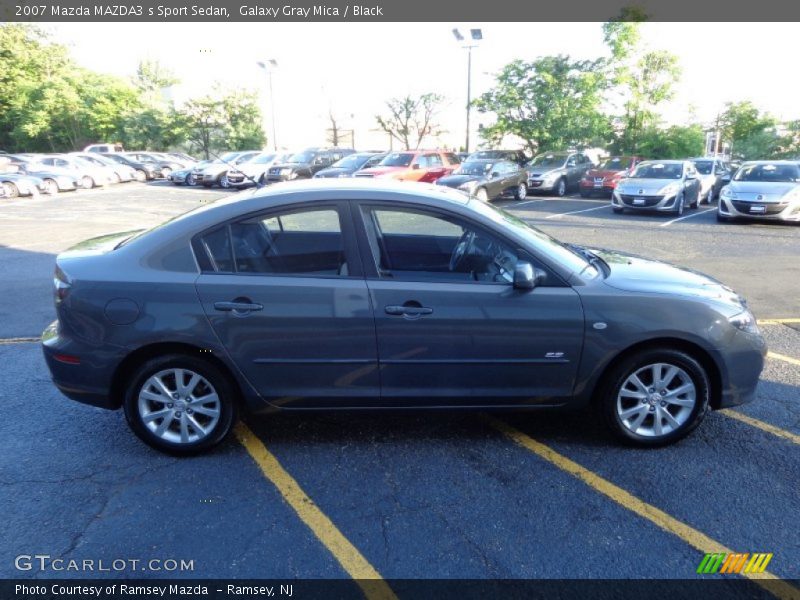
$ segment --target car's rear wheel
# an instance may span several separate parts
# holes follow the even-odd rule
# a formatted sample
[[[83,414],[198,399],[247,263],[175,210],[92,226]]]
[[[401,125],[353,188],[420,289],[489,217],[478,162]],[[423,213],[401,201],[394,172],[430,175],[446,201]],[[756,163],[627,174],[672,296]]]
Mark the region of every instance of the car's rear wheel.
[[[90,189],[94,187],[95,183],[92,177],[88,176],[82,176],[81,181],[82,187],[86,189]]]
[[[59,190],[58,185],[56,181],[52,179],[44,179],[45,192],[49,195],[54,195],[58,194]]]
[[[209,449],[223,440],[231,430],[237,418],[236,396],[230,381],[216,366],[205,360],[190,356],[176,354],[154,358],[143,364],[128,381],[124,401],[125,414],[130,427],[139,438],[152,447],[171,454],[184,455],[193,454]]]
[[[19,188],[12,182],[3,182],[2,185],[5,191],[5,196],[11,198],[15,198],[19,196]]]
[[[687,353],[676,349],[663,348],[647,350],[627,357],[609,373],[600,400],[605,419],[612,432],[623,441],[636,445],[653,447],[669,444],[683,438],[699,425],[707,412],[710,389],[710,380],[705,368],[693,357]]]
[[[145,171],[140,169],[136,169],[138,170],[135,170],[135,177],[136,181],[141,182],[145,182],[147,179],[147,175]]]
[[[565,196],[567,188],[566,181],[563,177],[557,183],[554,191],[556,196],[561,197]]]
[[[489,198],[487,190],[484,188],[478,188],[475,192],[475,197],[479,200],[483,202],[488,202]]]
[[[522,182],[517,186],[515,193],[515,198],[518,202],[524,200],[527,196],[528,191],[526,183]]]
[[[193,173],[190,172],[187,176],[185,181],[186,185],[190,186],[194,186],[196,182]]]
[[[162,173],[163,178],[168,179],[169,179],[172,172],[172,169],[168,167],[162,167],[161,171]]]

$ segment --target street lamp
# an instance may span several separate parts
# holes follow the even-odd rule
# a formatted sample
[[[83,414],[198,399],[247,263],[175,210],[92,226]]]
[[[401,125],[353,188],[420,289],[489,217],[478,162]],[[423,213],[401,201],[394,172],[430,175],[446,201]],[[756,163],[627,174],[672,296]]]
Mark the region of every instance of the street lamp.
[[[269,99],[272,127],[272,135],[274,151],[277,151],[276,125],[275,114],[275,104],[273,95],[272,78],[272,71],[278,67],[278,62],[274,59],[270,59],[265,62],[259,61],[256,64],[265,71],[268,78]]]
[[[471,40],[466,39],[457,28],[453,28],[452,33],[457,42],[461,44],[463,49],[466,49],[468,53],[467,76],[467,92],[466,115],[466,129],[465,152],[469,153],[470,137],[470,123],[471,101],[471,57],[472,49],[478,46],[477,42],[482,41],[482,30],[478,28],[474,28],[469,30]]]

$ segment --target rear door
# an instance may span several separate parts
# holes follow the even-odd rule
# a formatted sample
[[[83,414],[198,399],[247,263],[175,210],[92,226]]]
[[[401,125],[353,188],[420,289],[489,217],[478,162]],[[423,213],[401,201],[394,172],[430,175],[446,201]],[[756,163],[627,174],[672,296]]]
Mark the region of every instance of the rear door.
[[[264,398],[286,408],[299,407],[362,406],[373,402],[379,395],[375,330],[367,289],[357,252],[347,203],[325,203],[280,208],[222,226],[195,238],[196,253],[207,258],[196,287],[205,313],[218,337],[242,373]]]

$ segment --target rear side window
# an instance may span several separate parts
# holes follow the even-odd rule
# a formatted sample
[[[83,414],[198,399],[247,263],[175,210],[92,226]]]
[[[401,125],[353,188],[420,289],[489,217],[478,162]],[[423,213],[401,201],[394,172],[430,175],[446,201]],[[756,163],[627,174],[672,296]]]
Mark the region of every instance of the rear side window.
[[[224,272],[230,272],[234,271],[234,265],[228,230],[226,226],[202,237],[201,241],[202,245],[211,261],[212,267],[215,271]]]

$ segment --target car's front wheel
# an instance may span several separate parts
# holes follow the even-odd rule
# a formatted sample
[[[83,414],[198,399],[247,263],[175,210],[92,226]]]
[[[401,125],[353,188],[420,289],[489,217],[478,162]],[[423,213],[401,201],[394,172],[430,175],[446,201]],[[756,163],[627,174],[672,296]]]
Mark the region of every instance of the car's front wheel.
[[[161,451],[179,455],[195,454],[213,447],[225,438],[236,422],[237,412],[235,391],[228,378],[212,363],[196,357],[181,355],[167,355],[149,360],[138,369],[128,381],[124,401],[124,411],[129,425],[136,435],[149,445]]]
[[[475,191],[475,197],[482,202],[488,202],[489,198],[487,190],[484,188],[480,188]]]
[[[654,447],[672,443],[684,437],[697,427],[707,413],[710,390],[709,376],[704,367],[694,357],[680,350],[664,348],[648,350],[634,354],[621,361],[609,374],[600,399],[602,411],[606,421],[612,432],[623,441],[636,445]]]
[[[528,191],[527,184],[523,182],[520,182],[515,191],[515,199],[518,201],[522,201],[527,197]]]
[[[561,197],[565,196],[567,189],[566,180],[562,177],[557,183],[554,191],[556,196]]]

